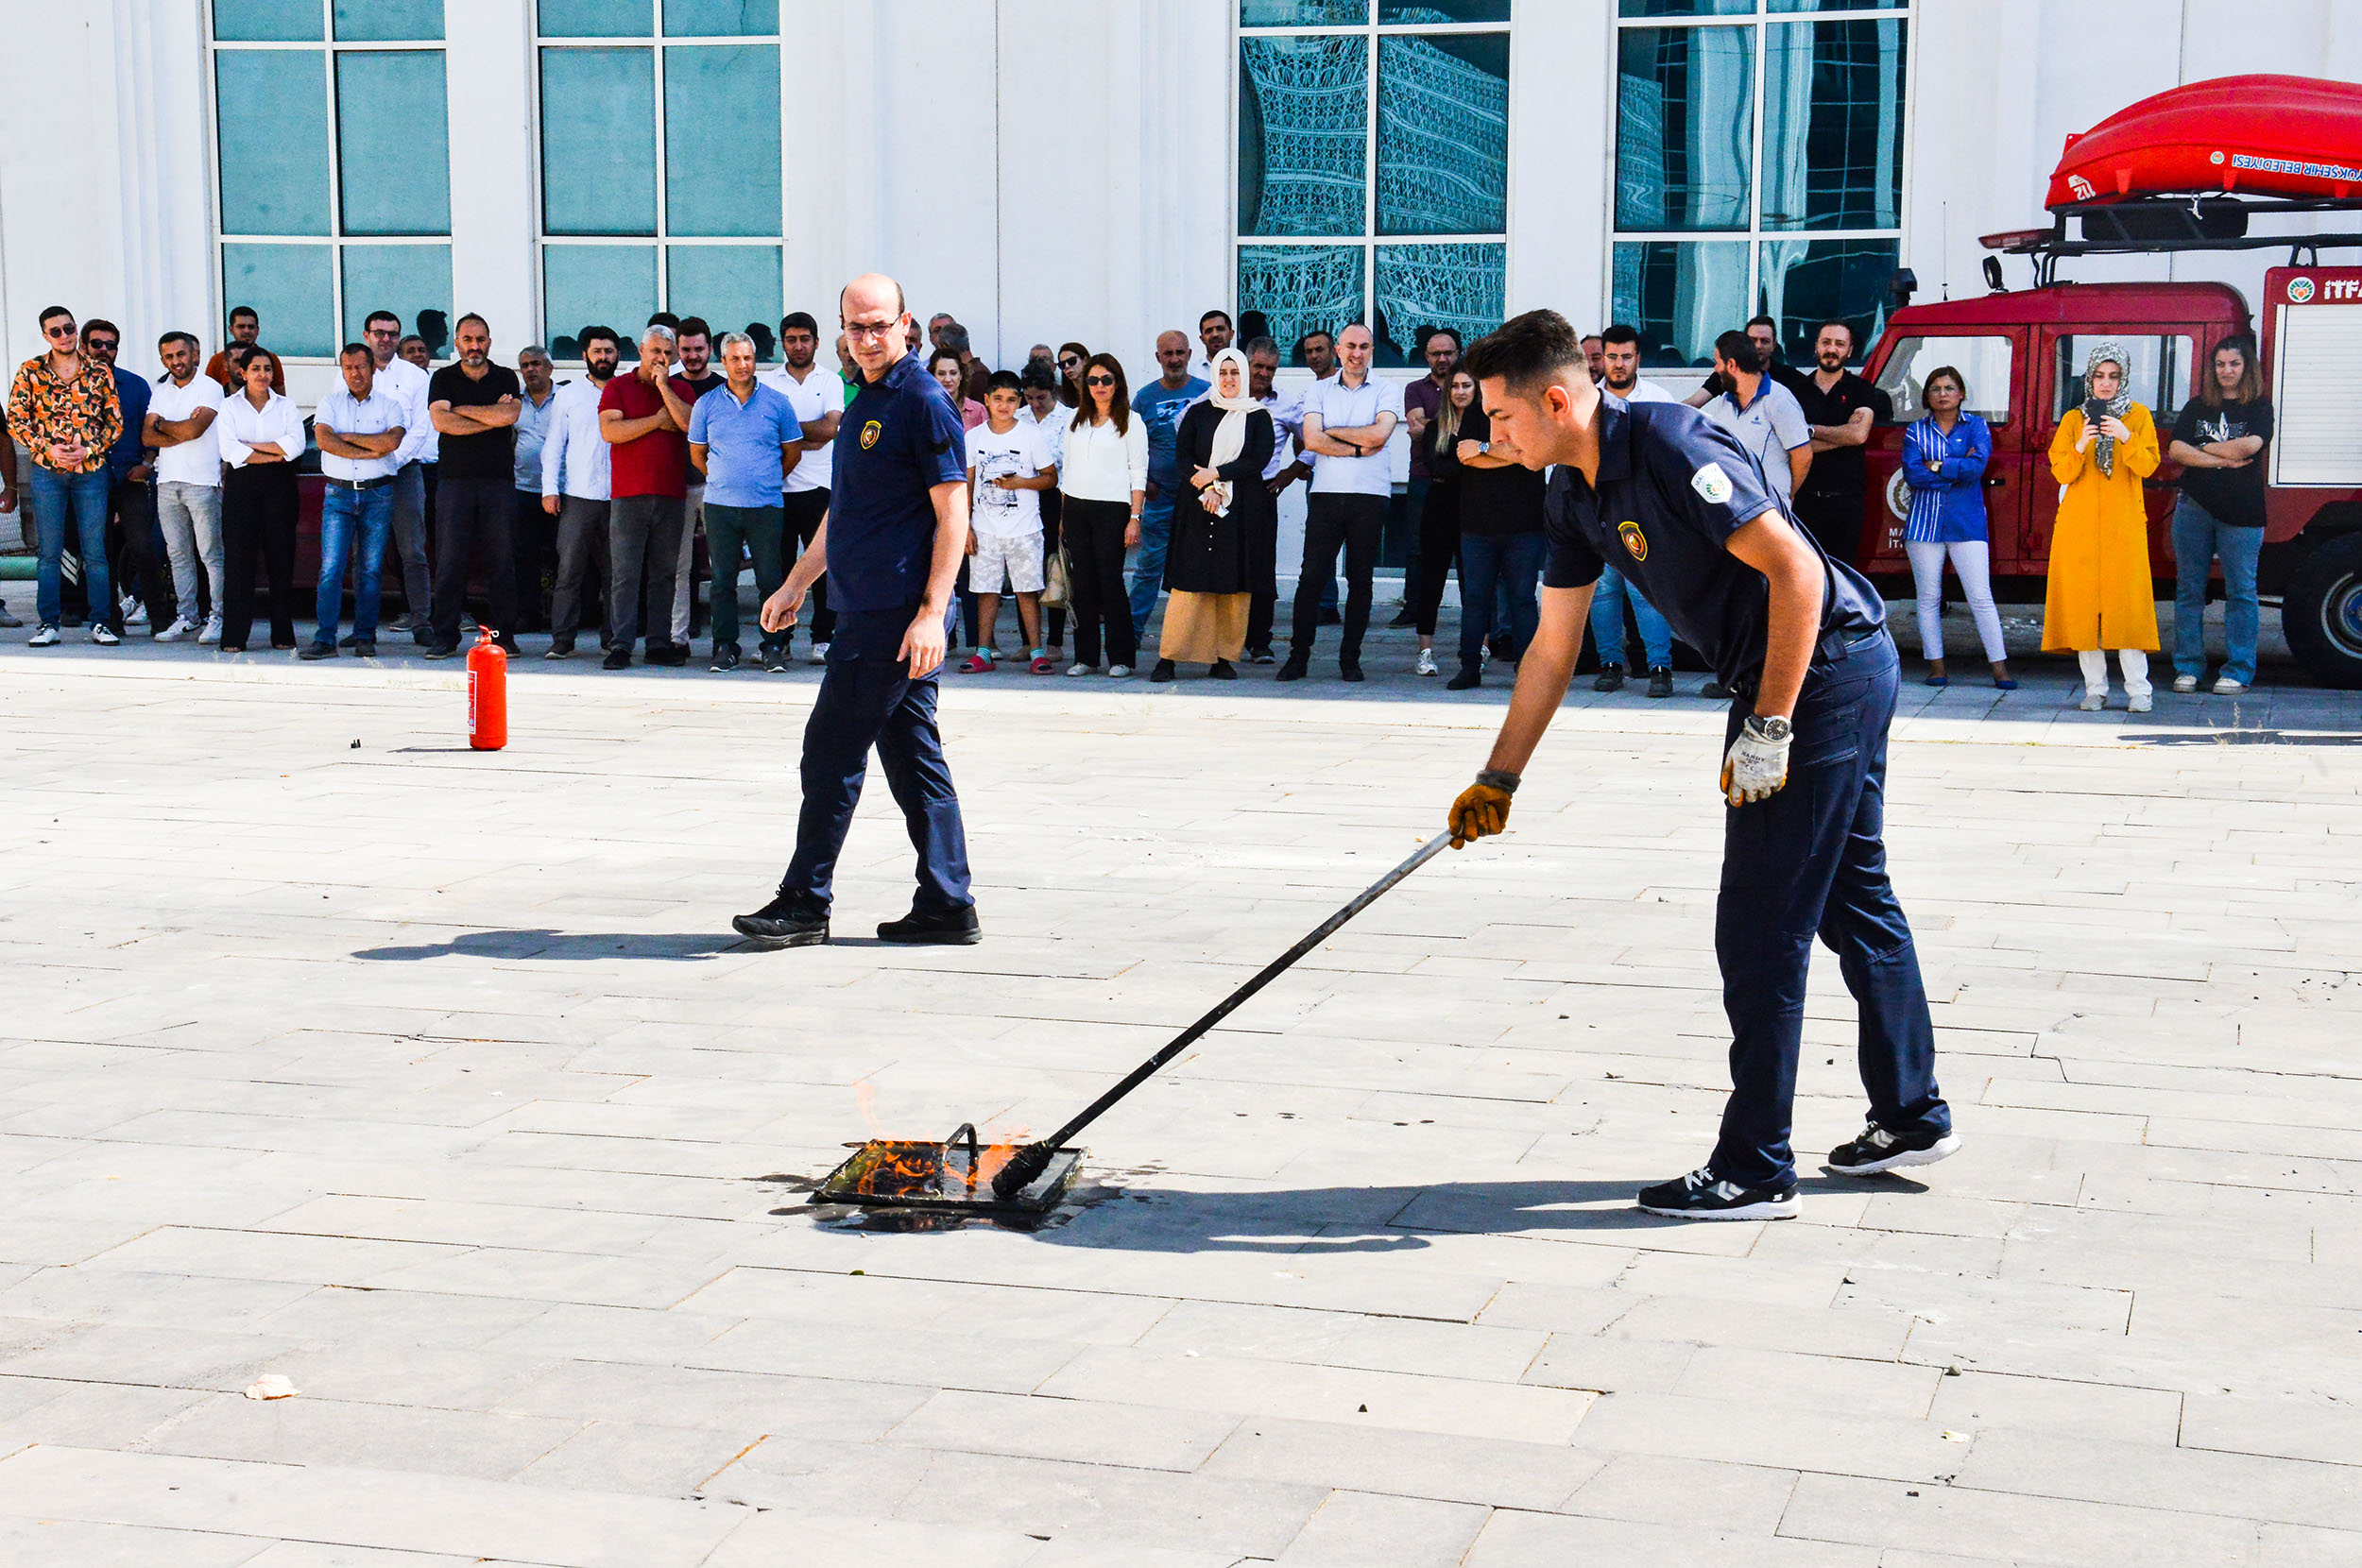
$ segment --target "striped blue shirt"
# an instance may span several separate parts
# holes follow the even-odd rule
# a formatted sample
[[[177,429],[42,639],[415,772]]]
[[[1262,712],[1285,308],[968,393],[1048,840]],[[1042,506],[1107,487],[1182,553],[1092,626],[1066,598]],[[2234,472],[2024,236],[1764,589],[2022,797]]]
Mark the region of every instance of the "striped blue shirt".
[[[1902,452],[1902,471],[1910,493],[1905,537],[1909,542],[1985,541],[1989,535],[1982,483],[1994,449],[1989,426],[1977,415],[1962,411],[1948,436],[1929,415],[1914,422],[1906,431]]]

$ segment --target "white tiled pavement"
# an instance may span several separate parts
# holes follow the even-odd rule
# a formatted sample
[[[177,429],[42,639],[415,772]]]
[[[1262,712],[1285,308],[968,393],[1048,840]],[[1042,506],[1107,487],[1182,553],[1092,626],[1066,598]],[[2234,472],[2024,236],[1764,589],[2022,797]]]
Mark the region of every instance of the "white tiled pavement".
[[[1695,700],[1577,697],[1520,794],[1510,836],[1427,868],[1093,1130],[1088,1171],[1113,1193],[1056,1229],[887,1235],[816,1227],[797,1190],[866,1130],[857,1080],[892,1133],[938,1137],[959,1120],[1046,1130],[1420,840],[1480,758],[1501,692],[1447,699],[1389,655],[1369,688],[954,679],[944,702],[990,940],[972,950],[742,950],[726,920],[765,897],[794,829],[794,750],[813,678],[516,671],[509,750],[468,753],[456,670],[161,650],[0,649],[0,1562],[91,1568],[431,1568],[480,1561],[622,1568],[953,1561],[988,1567],[2362,1564],[2362,1024],[2355,696],[2269,687],[2240,700],[2161,698],[2149,719],[2073,712],[2061,666],[2028,661],[2021,692],[1910,688],[1891,762],[1891,857],[1922,946],[1965,1151],[1918,1181],[1809,1178],[1798,1222],[1691,1228],[1637,1217],[1628,1194],[1701,1158],[1719,1109],[1723,1039],[1709,930],[1719,849],[1715,713]],[[1798,1144],[1823,1150],[1857,1129],[1849,1004],[1832,966],[1815,975]],[[902,912],[909,851],[879,789],[864,810],[841,881],[840,933]],[[265,1372],[301,1391],[265,1404],[239,1392]]]

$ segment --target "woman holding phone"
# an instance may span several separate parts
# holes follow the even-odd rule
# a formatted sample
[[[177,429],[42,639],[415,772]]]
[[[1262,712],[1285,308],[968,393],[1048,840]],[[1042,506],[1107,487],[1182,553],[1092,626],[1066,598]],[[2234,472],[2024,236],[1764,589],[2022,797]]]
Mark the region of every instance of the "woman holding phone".
[[[2159,647],[2142,482],[2160,467],[2161,455],[2151,413],[2130,396],[2130,353],[2119,344],[2105,341],[2090,351],[2084,375],[2085,401],[2063,417],[2048,451],[2051,472],[2063,487],[2051,537],[2043,649],[2076,653],[2086,688],[2080,708],[2097,712],[2107,706],[2107,650],[2115,650],[2131,712],[2148,712],[2153,705],[2148,655]]]

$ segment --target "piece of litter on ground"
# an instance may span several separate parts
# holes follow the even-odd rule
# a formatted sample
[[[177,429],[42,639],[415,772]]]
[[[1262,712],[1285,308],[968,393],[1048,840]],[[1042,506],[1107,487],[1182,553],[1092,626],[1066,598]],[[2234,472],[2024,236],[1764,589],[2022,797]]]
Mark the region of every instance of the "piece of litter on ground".
[[[300,1392],[285,1374],[269,1373],[262,1376],[244,1390],[244,1396],[250,1400],[264,1401],[294,1397]]]
[[[1949,1429],[1945,1429],[1941,1434],[1943,1440],[1963,1443],[1974,1441],[1972,1434]]]

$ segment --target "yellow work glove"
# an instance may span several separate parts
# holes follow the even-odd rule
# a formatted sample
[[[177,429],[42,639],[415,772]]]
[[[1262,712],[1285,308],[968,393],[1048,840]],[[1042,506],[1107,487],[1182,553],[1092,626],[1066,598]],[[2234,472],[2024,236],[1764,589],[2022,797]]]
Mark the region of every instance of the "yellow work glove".
[[[1519,781],[1518,775],[1488,769],[1452,803],[1447,821],[1455,850],[1477,839],[1500,833],[1504,829],[1512,796]]]

